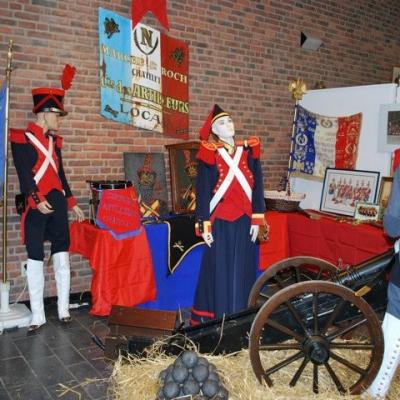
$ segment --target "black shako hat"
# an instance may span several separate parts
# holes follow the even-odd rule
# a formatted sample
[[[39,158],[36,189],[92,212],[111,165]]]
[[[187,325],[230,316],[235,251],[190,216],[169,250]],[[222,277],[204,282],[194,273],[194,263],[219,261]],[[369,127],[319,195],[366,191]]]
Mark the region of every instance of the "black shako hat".
[[[65,65],[61,79],[62,89],[54,88],[37,88],[32,90],[33,102],[34,103],[33,112],[36,114],[42,112],[52,112],[57,113],[61,116],[64,116],[68,114],[64,109],[63,101],[65,95],[65,91],[70,88],[76,71],[75,67],[68,65]]]
[[[42,112],[52,112],[57,113],[61,116],[64,116],[68,114],[68,112],[64,110],[63,101],[65,93],[64,89],[44,88],[38,88],[32,90],[33,101],[34,105],[33,112],[36,114]]]

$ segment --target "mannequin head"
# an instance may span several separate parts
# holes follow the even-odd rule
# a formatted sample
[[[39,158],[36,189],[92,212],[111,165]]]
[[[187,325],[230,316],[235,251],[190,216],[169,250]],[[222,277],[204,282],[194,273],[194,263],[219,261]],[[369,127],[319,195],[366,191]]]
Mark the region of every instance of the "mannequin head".
[[[42,128],[44,132],[51,131],[58,131],[59,129],[59,121],[60,117],[59,113],[53,112],[40,112],[38,113],[37,114],[37,126],[38,124]]]
[[[225,115],[216,119],[212,124],[211,128],[213,133],[218,136],[219,140],[226,141],[234,137],[235,133],[234,123],[229,115]]]

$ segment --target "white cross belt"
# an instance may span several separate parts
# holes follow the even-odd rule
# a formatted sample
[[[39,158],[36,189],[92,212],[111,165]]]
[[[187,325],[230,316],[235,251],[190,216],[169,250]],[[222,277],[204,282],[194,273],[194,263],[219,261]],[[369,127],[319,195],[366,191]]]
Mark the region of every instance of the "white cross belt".
[[[36,185],[41,180],[50,164],[57,174],[58,172],[57,167],[55,162],[52,156],[53,152],[53,137],[49,135],[49,145],[47,150],[43,145],[34,135],[27,131],[26,134],[29,139],[40,151],[45,157],[44,161],[35,175],[34,178]]]
[[[212,198],[210,202],[210,215],[225,194],[233,180],[236,178],[246,194],[246,195],[251,203],[252,197],[252,190],[247,180],[238,166],[243,152],[243,147],[241,146],[237,148],[234,158],[230,157],[225,148],[218,149],[219,153],[229,167],[229,171],[222,183]]]

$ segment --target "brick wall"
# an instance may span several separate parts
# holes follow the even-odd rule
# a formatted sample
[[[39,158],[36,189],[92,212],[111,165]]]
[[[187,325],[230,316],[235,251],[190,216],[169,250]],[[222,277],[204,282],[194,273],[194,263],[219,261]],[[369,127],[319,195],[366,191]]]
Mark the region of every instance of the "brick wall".
[[[190,140],[197,139],[197,132],[212,105],[218,103],[233,115],[238,136],[252,134],[262,137],[263,151],[262,160],[266,187],[275,187],[286,168],[293,109],[293,102],[287,89],[289,80],[301,76],[311,88],[316,81],[323,80],[327,87],[334,87],[385,83],[391,80],[393,66],[400,66],[400,11],[398,0],[363,0],[343,1],[323,0],[281,1],[253,0],[168,0],[168,13],[171,27],[170,35],[186,41],[190,47]],[[0,60],[5,69],[8,41],[11,37],[15,41],[12,81],[10,122],[12,127],[24,127],[33,116],[30,112],[32,105],[30,91],[32,87],[58,85],[60,73],[65,62],[77,66],[78,72],[72,88],[67,95],[65,107],[72,112],[63,122],[61,134],[65,137],[64,155],[66,172],[75,195],[87,214],[88,192],[85,181],[89,179],[123,179],[122,152],[165,152],[164,145],[175,141],[163,138],[160,134],[141,130],[106,120],[99,115],[98,40],[97,25],[98,7],[109,8],[129,18],[131,0],[96,1],[92,0],[0,0]],[[20,264],[25,258],[25,250],[19,241],[19,224],[12,203],[18,186],[14,168],[10,160],[9,187],[8,260],[13,299],[21,290],[25,282],[20,276]],[[72,292],[78,292],[89,289],[91,274],[87,262],[73,255]],[[302,31],[322,39],[325,44],[316,52],[307,52],[299,48],[299,38]],[[48,270],[46,296],[56,295],[53,276]],[[143,22],[162,30],[157,21],[151,16],[146,16]]]

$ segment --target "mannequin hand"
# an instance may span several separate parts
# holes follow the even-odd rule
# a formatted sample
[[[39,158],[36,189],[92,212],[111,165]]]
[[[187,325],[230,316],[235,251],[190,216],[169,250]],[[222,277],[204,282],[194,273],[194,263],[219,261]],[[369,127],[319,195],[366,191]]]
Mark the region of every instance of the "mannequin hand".
[[[54,212],[54,211],[51,205],[45,200],[37,204],[37,208],[40,212],[44,214],[48,214]]]
[[[256,241],[259,231],[259,225],[251,225],[250,231],[251,241],[254,243]]]
[[[85,217],[84,218],[84,214],[80,207],[77,205],[75,205],[72,209],[74,216],[75,219],[80,222],[84,221]]]
[[[214,241],[212,233],[202,233],[203,240],[204,240],[207,245],[207,246],[211,247],[211,245],[213,242]]]

